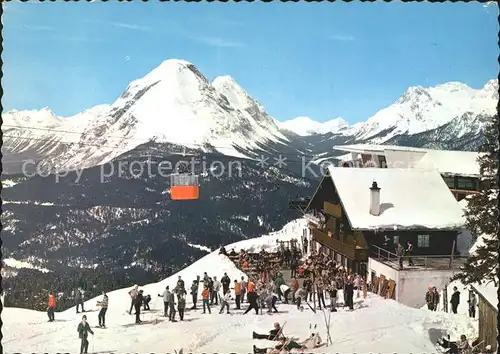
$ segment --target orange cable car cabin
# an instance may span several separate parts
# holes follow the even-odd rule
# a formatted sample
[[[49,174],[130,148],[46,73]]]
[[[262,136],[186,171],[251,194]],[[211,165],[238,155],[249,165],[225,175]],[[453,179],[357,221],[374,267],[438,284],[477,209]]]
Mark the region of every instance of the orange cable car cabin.
[[[199,199],[199,183],[197,175],[187,174],[172,174],[171,177],[171,200],[195,200]]]

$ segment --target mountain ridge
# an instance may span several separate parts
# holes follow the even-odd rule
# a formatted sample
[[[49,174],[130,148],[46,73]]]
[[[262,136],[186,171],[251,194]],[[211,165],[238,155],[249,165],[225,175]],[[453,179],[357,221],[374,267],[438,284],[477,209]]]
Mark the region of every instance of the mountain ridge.
[[[350,125],[343,118],[336,118],[323,123],[317,122],[308,117],[298,117],[288,121],[279,121],[268,114],[264,106],[252,97],[229,75],[218,76],[210,82],[191,62],[178,59],[168,59],[142,77],[132,81],[118,98],[111,104],[97,105],[70,117],[58,117],[47,106],[40,110],[10,111],[3,114],[5,174],[19,173],[22,161],[33,158],[42,170],[52,172],[68,169],[87,168],[108,162],[121,154],[149,141],[201,148],[207,151],[216,151],[232,157],[254,159],[263,153],[284,150],[306,151],[314,155],[332,155],[331,146],[343,143],[393,143],[399,141],[405,144],[421,144],[417,147],[435,146],[436,129],[440,130],[439,137],[443,140],[442,147],[453,146],[454,139],[471,140],[463,148],[476,149],[481,139],[480,128],[484,125],[474,117],[487,117],[495,113],[498,96],[498,80],[489,80],[481,89],[473,89],[461,82],[449,82],[426,88],[419,86],[411,86],[392,104],[381,109],[365,121]],[[456,127],[451,129],[450,122]]]
[[[362,140],[371,138],[384,130],[403,124],[406,128],[398,130],[398,134],[418,134],[428,130],[432,130],[449,123],[451,120],[467,113],[488,114],[494,114],[496,109],[495,101],[498,101],[498,79],[488,80],[482,88],[474,89],[461,82],[448,82],[431,87],[414,86],[410,87],[396,100],[391,104],[381,109],[365,121],[356,123],[352,125],[346,124],[339,127],[333,126],[333,130],[328,127],[338,118],[324,122],[315,121],[309,117],[299,117],[280,122],[283,128],[302,136],[329,133],[350,135]],[[457,105],[456,111],[446,112],[443,118],[434,118],[434,121],[426,122],[421,112],[417,110],[417,114],[411,118],[403,117],[404,114],[413,113],[401,111],[408,107],[400,107],[407,105],[416,110],[420,106],[432,112],[433,105],[438,107],[443,105],[442,101],[446,103],[451,97],[456,95],[449,106]],[[388,118],[393,118],[399,114],[401,119],[394,119],[388,122],[382,122]],[[303,124],[294,129],[297,121]],[[420,122],[425,123],[420,126],[414,122]],[[463,99],[470,101],[464,104]],[[385,141],[378,139],[380,143]],[[426,104],[432,107],[425,107]]]

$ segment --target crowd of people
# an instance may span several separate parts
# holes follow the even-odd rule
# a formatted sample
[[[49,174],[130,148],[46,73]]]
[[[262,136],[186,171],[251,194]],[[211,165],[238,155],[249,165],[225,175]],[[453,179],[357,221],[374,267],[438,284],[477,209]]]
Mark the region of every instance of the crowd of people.
[[[228,253],[222,248],[220,253],[230,258],[246,275],[236,279],[231,279],[226,272],[219,278],[215,275],[210,275],[206,272],[192,281],[188,287],[180,275],[174,287],[167,286],[157,297],[163,299],[163,316],[171,322],[183,321],[185,312],[188,293],[191,297],[192,306],[187,311],[201,311],[201,314],[211,314],[214,307],[218,307],[218,314],[230,314],[235,310],[241,310],[240,314],[245,315],[252,311],[256,314],[261,314],[264,308],[269,314],[278,313],[278,303],[287,304],[295,304],[298,310],[303,310],[305,302],[313,311],[325,309],[335,312],[341,306],[354,310],[354,298],[366,298],[369,285],[365,278],[336,263],[332,258],[321,252],[313,252],[308,256],[302,258],[298,250],[285,248],[273,253],[262,250],[256,254],[242,250],[238,253],[233,250]],[[253,339],[266,339],[279,341],[274,348],[259,348],[254,345],[254,353],[277,353],[284,349],[311,349],[320,345],[321,339],[314,333],[303,342],[295,342],[282,336],[280,324],[276,323],[274,329],[267,334],[252,333]],[[141,309],[148,312],[151,295],[146,295],[136,284],[128,293],[131,301],[128,313],[135,309],[135,324],[141,324]],[[457,342],[443,341],[439,343],[451,353],[468,353],[470,346],[465,345],[466,338]],[[428,309],[436,312],[440,299],[438,288],[430,286],[425,296]],[[84,315],[78,330],[81,340],[82,353],[87,353],[88,345],[87,335],[93,333],[87,323]],[[109,302],[107,295],[103,292],[103,298],[96,303],[100,310],[98,315],[99,327],[104,328],[106,323],[105,317]],[[78,288],[74,293],[76,313],[84,312],[84,292]],[[54,313],[56,305],[56,297],[51,292],[47,311],[50,321],[54,321]],[[456,288],[451,298],[452,312],[457,313],[460,294]],[[469,301],[469,315],[474,318],[477,301],[472,297]],[[290,269],[291,278],[286,282],[283,274],[284,269]],[[343,291],[343,302],[339,301],[339,291]]]

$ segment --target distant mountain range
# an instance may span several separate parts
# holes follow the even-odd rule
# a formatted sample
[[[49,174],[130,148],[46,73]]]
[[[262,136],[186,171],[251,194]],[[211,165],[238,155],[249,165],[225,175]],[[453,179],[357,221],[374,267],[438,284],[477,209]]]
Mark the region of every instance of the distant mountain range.
[[[24,271],[36,273],[37,285],[32,289],[16,289],[15,280],[8,284],[9,294],[21,293],[15,303],[22,306],[23,295],[52,287],[57,278],[48,274],[62,274],[69,269],[92,269],[105,282],[125,284],[140,281],[137,276],[159,279],[188,264],[211,249],[239,240],[276,230],[299,215],[287,209],[289,200],[312,195],[320,174],[318,166],[312,164],[312,173],[304,174],[304,163],[332,158],[341,154],[331,148],[335,145],[372,142],[451,149],[475,150],[481,144],[484,121],[496,113],[498,81],[489,81],[482,89],[474,90],[461,83],[448,83],[431,88],[412,87],[390,106],[382,109],[365,122],[350,126],[340,118],[322,124],[304,117],[280,123],[229,76],[218,77],[211,82],[191,63],[180,60],[168,60],[142,78],[131,82],[122,95],[112,104],[93,107],[73,117],[58,117],[49,109],[3,113],[3,197],[2,233],[4,256],[52,271],[44,274],[34,269]],[[200,178],[200,199],[196,201],[170,201],[170,181],[168,176],[133,175],[133,168],[102,178],[102,164],[130,165],[135,161],[145,164],[147,159],[156,169],[163,160],[173,163],[185,158],[184,154],[205,162],[206,168],[196,167]],[[37,160],[39,171],[51,173],[67,169],[84,169],[80,177],[75,171],[55,183],[55,176],[27,178],[19,173],[25,159]],[[216,161],[226,167],[231,163],[239,163],[238,173],[214,175]],[[283,167],[275,162],[280,155],[285,159]]]
[[[498,97],[498,80],[489,80],[482,89],[473,89],[462,83],[451,82],[429,88],[411,87],[393,104],[380,110],[366,121],[351,126],[340,117],[321,124],[303,116],[282,123],[269,116],[263,106],[253,98],[229,76],[219,76],[211,82],[191,63],[180,60],[167,60],[142,78],[131,82],[122,95],[112,105],[98,105],[72,117],[58,117],[48,107],[38,111],[11,111],[3,114],[4,152],[4,173],[16,173],[20,171],[21,161],[30,158],[39,161],[43,168],[52,171],[62,169],[85,168],[104,163],[146,142],[170,143],[241,158],[254,158],[258,154],[283,149],[326,157],[335,155],[331,148],[335,144],[363,142],[385,143],[461,149],[475,149],[480,142],[483,120],[495,114]]]

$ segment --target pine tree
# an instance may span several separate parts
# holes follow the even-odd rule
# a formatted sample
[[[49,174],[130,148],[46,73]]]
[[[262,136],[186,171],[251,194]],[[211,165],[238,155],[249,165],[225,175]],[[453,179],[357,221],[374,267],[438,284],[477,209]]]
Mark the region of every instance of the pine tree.
[[[465,215],[467,219],[466,226],[471,233],[474,242],[481,236],[482,242],[468,258],[460,273],[455,276],[454,279],[460,279],[464,284],[479,283],[493,281],[498,286],[498,273],[499,269],[498,262],[499,237],[498,236],[499,227],[498,216],[498,197],[499,185],[498,181],[499,161],[499,120],[497,114],[486,123],[484,133],[484,141],[478,158],[478,162],[480,166],[481,184],[479,193],[468,198],[468,205],[466,209]]]

